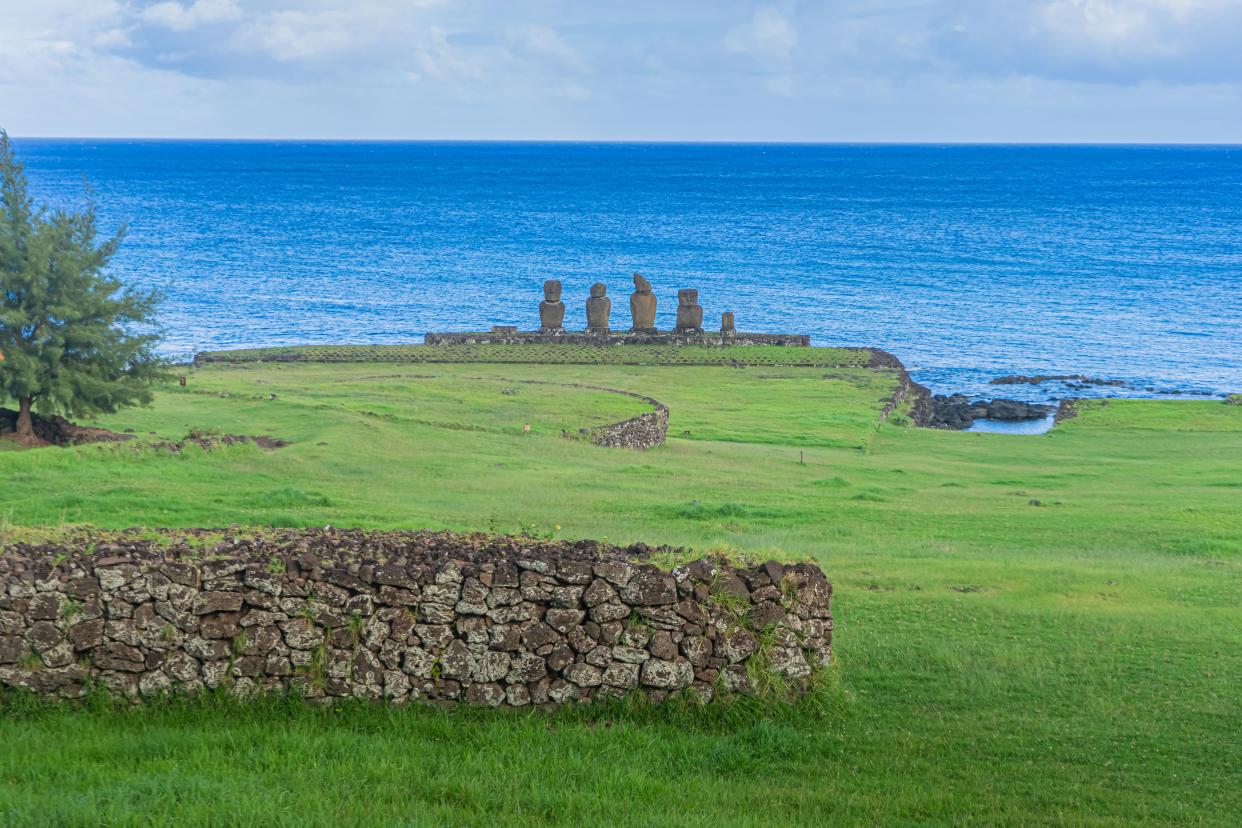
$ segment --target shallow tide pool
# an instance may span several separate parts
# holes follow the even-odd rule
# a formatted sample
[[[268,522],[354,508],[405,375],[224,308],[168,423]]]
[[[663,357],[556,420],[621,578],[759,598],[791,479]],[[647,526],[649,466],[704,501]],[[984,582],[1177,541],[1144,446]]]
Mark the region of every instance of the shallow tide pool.
[[[1025,435],[1033,435],[1044,434],[1051,430],[1055,423],[1055,415],[1050,415],[1042,419],[1023,421],[1006,421],[983,418],[975,420],[967,431],[979,432]]]

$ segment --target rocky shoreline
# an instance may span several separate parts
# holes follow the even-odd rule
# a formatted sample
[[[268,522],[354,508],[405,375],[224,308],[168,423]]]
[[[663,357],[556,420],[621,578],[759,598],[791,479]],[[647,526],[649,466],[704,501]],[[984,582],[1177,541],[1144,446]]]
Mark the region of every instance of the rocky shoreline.
[[[1080,374],[1058,374],[1056,375],[1009,375],[995,378],[988,384],[995,385],[1040,385],[1048,383],[1062,383],[1071,388],[1082,389],[1093,386],[1132,388],[1129,383],[1123,380],[1095,378]]]
[[[950,430],[968,430],[976,420],[985,419],[1003,422],[1024,422],[1045,419],[1058,411],[1057,405],[1030,403],[1011,399],[973,400],[962,394],[947,395],[932,395],[930,402],[930,415],[918,424],[925,427]]]
[[[1010,399],[974,400],[962,394],[936,395],[929,388],[914,381],[901,360],[889,352],[871,347],[869,368],[896,370],[899,380],[898,389],[886,404],[882,412],[881,421],[885,420],[902,402],[910,401],[910,417],[917,427],[947,430],[964,430],[970,428],[977,419],[987,419],[1005,422],[1021,422],[1045,419],[1060,410],[1057,405],[1033,403]]]

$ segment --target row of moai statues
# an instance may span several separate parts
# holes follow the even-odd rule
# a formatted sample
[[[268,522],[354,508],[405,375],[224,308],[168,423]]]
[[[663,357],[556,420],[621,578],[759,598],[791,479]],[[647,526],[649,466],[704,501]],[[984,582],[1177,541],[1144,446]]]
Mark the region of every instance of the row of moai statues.
[[[633,277],[635,290],[630,299],[632,323],[631,333],[656,333],[655,321],[658,300],[650,283],[641,275],[636,273]],[[561,301],[562,285],[560,280],[549,280],[544,283],[544,301],[540,303],[541,333],[562,333],[566,305]],[[698,291],[694,289],[678,290],[678,305],[675,332],[679,334],[698,334],[703,332],[703,309],[698,303]],[[608,333],[612,304],[604,283],[594,283],[590,289],[590,296],[586,303],[588,333]],[[727,336],[735,331],[733,312],[725,312],[722,316],[721,332]]]

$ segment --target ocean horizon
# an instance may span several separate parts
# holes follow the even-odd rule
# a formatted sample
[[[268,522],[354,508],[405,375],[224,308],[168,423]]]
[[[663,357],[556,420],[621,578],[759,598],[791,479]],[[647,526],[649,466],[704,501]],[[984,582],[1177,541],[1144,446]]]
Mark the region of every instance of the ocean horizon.
[[[731,310],[741,331],[807,333],[816,345],[874,346],[893,352],[934,391],[1042,399],[1069,391],[1060,385],[990,387],[989,380],[1008,374],[1081,374],[1127,384],[1073,390],[1073,396],[1218,395],[1242,389],[1242,147],[1228,145],[826,144],[114,139],[14,138],[37,200],[60,206],[80,206],[90,185],[104,232],[129,226],[112,271],[128,284],[164,290],[165,353],[180,358],[202,350],[301,344],[419,342],[428,331],[483,330],[496,323],[536,328],[543,280],[562,279],[569,327],[582,328],[588,287],[597,280],[609,286],[615,328],[628,328],[632,272],[644,273],[660,298],[658,326],[672,327],[678,288],[697,287],[709,329]]]

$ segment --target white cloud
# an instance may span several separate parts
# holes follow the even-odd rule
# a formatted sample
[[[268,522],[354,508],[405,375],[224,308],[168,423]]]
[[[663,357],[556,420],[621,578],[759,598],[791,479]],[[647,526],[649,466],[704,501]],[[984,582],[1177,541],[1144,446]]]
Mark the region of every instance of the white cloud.
[[[589,71],[588,63],[577,50],[572,47],[559,32],[549,26],[533,24],[529,24],[512,29],[508,38],[515,51],[556,64],[567,70],[580,73]]]
[[[1010,137],[1067,137],[1188,136],[1230,140],[1242,132],[1242,52],[1234,42],[1242,28],[1242,0],[733,0],[634,0],[622,5],[559,0],[517,4],[507,0],[69,0],[0,0],[0,115],[15,134],[317,135],[506,137],[861,138]],[[744,10],[725,18],[721,8]]]
[[[1044,77],[1123,84],[1155,81],[1200,83],[1242,79],[1242,68],[1235,42],[1242,25],[1242,4],[1232,0],[1026,0],[1009,4],[986,0],[971,0],[954,13],[951,25],[938,34],[937,56],[981,73],[1013,72]]]
[[[1129,0],[1125,3],[1114,0],[1049,0],[1035,10],[1035,21],[1050,37],[1069,49],[1098,52],[1111,57],[1167,57],[1177,53],[1176,38],[1179,25],[1184,26],[1207,5],[1186,0]]]
[[[790,21],[772,6],[764,6],[755,10],[750,20],[729,31],[725,39],[725,45],[730,51],[749,54],[754,57],[763,60],[788,60],[798,43],[798,33]]]
[[[483,58],[469,54],[457,48],[450,42],[448,33],[440,26],[433,26],[418,39],[414,55],[418,70],[417,76],[420,80],[429,78],[450,82],[455,84],[480,79],[486,74],[487,64]]]
[[[359,46],[362,39],[355,30],[354,19],[347,11],[328,11],[313,13],[297,11],[278,11],[257,19],[236,33],[233,45],[249,48],[267,55],[279,61],[286,62],[315,59],[336,54],[344,54]]]
[[[203,25],[236,21],[242,19],[242,11],[235,0],[196,0],[188,6],[174,0],[164,0],[142,10],[138,15],[139,19],[145,22],[179,32],[188,31]]]

